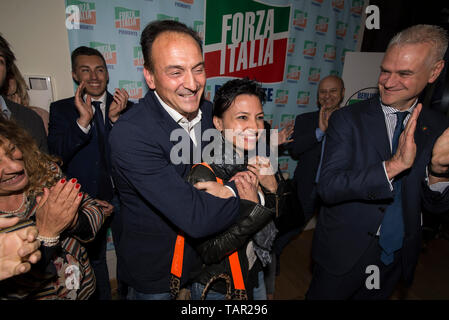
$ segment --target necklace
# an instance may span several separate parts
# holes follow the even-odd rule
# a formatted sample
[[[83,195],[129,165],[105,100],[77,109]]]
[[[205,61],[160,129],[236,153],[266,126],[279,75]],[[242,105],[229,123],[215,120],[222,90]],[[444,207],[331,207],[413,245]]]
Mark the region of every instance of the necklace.
[[[12,214],[18,213],[23,206],[25,202],[26,198],[25,196],[25,192],[23,193],[22,194],[22,201],[19,207],[16,209],[12,211],[0,210],[1,213]]]

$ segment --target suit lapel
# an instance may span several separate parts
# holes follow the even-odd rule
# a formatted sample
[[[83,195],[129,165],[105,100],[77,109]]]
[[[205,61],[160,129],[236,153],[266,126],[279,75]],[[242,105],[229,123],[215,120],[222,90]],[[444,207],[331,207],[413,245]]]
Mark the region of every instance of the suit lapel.
[[[148,104],[153,109],[152,113],[156,120],[160,125],[163,130],[169,137],[174,130],[183,128],[167,113],[159,102],[157,98],[152,91],[149,91],[145,99],[149,99]],[[171,143],[178,143],[175,141]]]
[[[105,133],[108,138],[109,133],[112,128],[112,126],[110,123],[108,113],[109,115],[110,106],[113,101],[113,96],[108,92],[107,91],[106,99],[105,118]]]
[[[418,118],[414,136],[416,147],[416,157],[414,163],[420,163],[423,157],[430,155],[432,153],[426,152],[425,149],[429,147],[429,145],[433,147],[432,141],[433,133],[433,129],[429,120],[427,111],[423,108]],[[406,180],[407,181],[409,175],[404,177],[405,183],[403,183],[403,189],[406,184],[407,186]],[[425,161],[426,163],[431,159],[426,159]]]
[[[385,160],[391,158],[391,149],[388,137],[384,113],[383,115],[382,109],[378,100],[374,99],[366,106],[366,110],[363,114],[362,124],[370,140],[371,144],[376,150],[382,159]]]
[[[423,154],[422,150],[425,148],[428,143],[428,140],[431,135],[432,137],[432,128],[429,124],[427,120],[427,112],[424,108],[417,120],[417,124],[414,136],[416,145],[417,147],[417,155],[419,156]]]
[[[186,161],[192,162],[193,152],[193,143],[188,133],[166,112],[153,92],[149,91],[145,98],[145,99],[149,99],[148,104],[152,110],[152,114],[159,125],[166,134],[171,145],[172,146],[181,147],[180,155],[182,158],[182,163],[186,164]],[[169,140],[173,132],[173,140]],[[184,143],[188,142],[188,146],[189,147]],[[185,154],[188,150],[189,154]],[[177,145],[182,142],[182,145]]]

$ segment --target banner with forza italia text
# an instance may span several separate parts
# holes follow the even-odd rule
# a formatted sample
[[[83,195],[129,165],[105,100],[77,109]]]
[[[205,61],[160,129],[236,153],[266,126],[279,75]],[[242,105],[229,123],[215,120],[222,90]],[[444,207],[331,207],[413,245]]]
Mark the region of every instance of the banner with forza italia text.
[[[359,29],[363,27],[362,12],[368,0],[112,0],[66,0],[66,24],[68,31],[70,51],[82,45],[98,49],[105,56],[110,78],[108,88],[111,93],[116,88],[125,88],[133,101],[137,101],[144,96],[148,89],[143,77],[143,54],[139,43],[141,31],[152,20],[172,19],[183,22],[198,32],[202,38],[207,77],[205,97],[212,101],[217,89],[227,80],[238,77],[247,77],[260,81],[267,95],[267,102],[264,107],[265,118],[274,128],[281,127],[294,120],[298,114],[317,110],[316,103],[317,87],[320,79],[330,74],[342,75],[345,54],[357,48]],[[279,162],[281,169],[292,176],[297,162],[287,156],[281,156]]]

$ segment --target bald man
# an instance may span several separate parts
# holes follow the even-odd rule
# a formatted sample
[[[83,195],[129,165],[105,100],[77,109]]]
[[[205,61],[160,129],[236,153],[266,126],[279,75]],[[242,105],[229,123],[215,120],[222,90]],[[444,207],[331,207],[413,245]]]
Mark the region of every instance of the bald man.
[[[295,120],[294,132],[292,137],[294,141],[288,145],[289,151],[292,157],[298,162],[293,179],[296,185],[298,198],[302,206],[306,220],[310,219],[317,208],[315,187],[315,183],[322,150],[322,144],[328,125],[328,121],[331,115],[335,110],[339,109],[343,100],[345,90],[343,81],[340,77],[333,75],[329,75],[321,80],[319,84],[317,96],[318,100],[318,111],[298,115]]]

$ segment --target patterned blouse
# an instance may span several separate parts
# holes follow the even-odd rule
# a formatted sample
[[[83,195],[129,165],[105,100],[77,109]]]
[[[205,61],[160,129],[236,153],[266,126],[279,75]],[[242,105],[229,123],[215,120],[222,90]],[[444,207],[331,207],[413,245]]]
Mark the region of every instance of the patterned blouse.
[[[60,299],[75,300],[81,300],[88,299],[95,289],[95,276],[83,244],[92,241],[105,220],[101,207],[88,194],[84,194],[78,212],[77,225],[60,233],[60,243],[54,247],[46,247],[41,245],[42,258],[36,265],[32,265],[31,271],[25,274],[7,279],[0,282],[0,299],[23,299],[56,300]],[[0,231],[7,232],[30,226],[35,224],[35,214],[37,210],[36,197],[28,195],[26,203],[27,207],[26,211],[16,214],[22,219],[17,225]],[[61,169],[55,164],[51,162],[51,169],[58,181],[63,177]],[[0,212],[0,217],[7,215]]]

